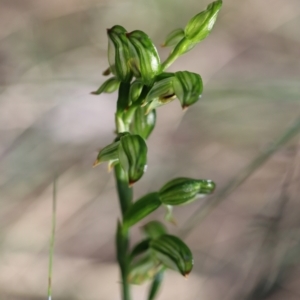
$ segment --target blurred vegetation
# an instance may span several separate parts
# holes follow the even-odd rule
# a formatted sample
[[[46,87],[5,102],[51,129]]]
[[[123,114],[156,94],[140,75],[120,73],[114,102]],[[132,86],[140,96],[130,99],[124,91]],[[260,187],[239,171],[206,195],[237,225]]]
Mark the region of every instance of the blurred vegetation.
[[[89,94],[105,80],[101,74],[107,67],[106,49],[107,45],[106,29],[118,23],[131,30],[138,28],[147,32],[159,47],[169,30],[184,25],[189,18],[207,5],[209,1],[133,1],[68,0],[64,1],[0,0],[0,206],[0,299],[45,299],[47,290],[47,271],[49,237],[51,226],[52,187],[54,174],[58,175],[57,192],[57,229],[53,271],[53,299],[119,299],[118,273],[115,261],[114,242],[115,220],[119,214],[112,175],[107,176],[105,168],[91,169],[97,151],[113,139],[115,95],[93,96]],[[195,254],[195,273],[185,282],[175,273],[170,272],[159,299],[300,299],[299,283],[300,227],[299,220],[299,125],[300,73],[299,44],[300,7],[298,0],[246,0],[241,3],[231,0],[226,0],[213,34],[186,57],[180,58],[173,68],[190,70],[202,74],[205,89],[203,97],[192,111],[183,112],[177,102],[158,110],[158,125],[149,142],[149,168],[143,180],[137,184],[136,197],[159,188],[161,184],[178,175],[210,178],[219,184],[215,194],[205,202],[199,202],[175,212],[179,227],[169,226],[170,231],[182,233]],[[137,287],[133,295],[140,300],[145,293],[145,287]],[[204,218],[199,217],[211,203],[217,203]],[[164,210],[155,213],[154,218],[163,218]],[[287,134],[288,138],[278,146],[278,141]],[[221,193],[232,184],[226,197]],[[167,49],[158,49],[166,57]]]

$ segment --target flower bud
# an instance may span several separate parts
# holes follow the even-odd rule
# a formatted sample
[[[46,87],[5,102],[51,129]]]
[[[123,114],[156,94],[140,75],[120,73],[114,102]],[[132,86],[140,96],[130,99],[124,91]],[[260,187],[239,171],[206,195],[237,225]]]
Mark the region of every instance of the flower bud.
[[[95,95],[99,95],[104,92],[105,93],[112,93],[118,89],[120,84],[120,82],[116,77],[112,77],[107,80],[99,87],[97,91],[91,92],[91,94]]]
[[[152,251],[153,256],[165,266],[172,269],[178,270],[182,275],[186,277],[191,271],[193,267],[194,262],[192,254],[190,250],[186,244],[180,239],[172,235],[164,234],[157,238],[150,241],[150,247]]]
[[[146,115],[146,108],[144,107],[138,107],[135,112],[133,119],[133,121],[131,124],[131,131],[133,134],[137,134],[141,136],[142,138],[146,139],[149,137],[155,126],[156,120],[156,112],[157,111],[153,110],[151,112]]]
[[[117,25],[107,30],[109,40],[108,51],[108,59],[112,73],[116,76],[118,80],[125,82],[129,82],[132,77],[132,72],[128,64],[130,57],[129,52],[128,41],[126,37],[126,29],[121,26]]]
[[[160,199],[163,204],[170,205],[180,205],[189,203],[195,200],[197,196],[205,194],[209,194],[213,192],[215,188],[215,183],[210,180],[199,180],[187,178],[176,178],[167,183],[160,189],[159,194]]]
[[[174,75],[172,77],[168,77],[154,83],[154,85],[149,92],[144,102],[148,104],[147,107],[146,114],[150,112],[150,111],[171,101],[175,99],[176,97],[174,91],[173,85],[173,81]]]
[[[161,46],[166,47],[173,46],[177,44],[184,36],[184,30],[180,28],[181,29],[176,29],[169,33],[166,38],[164,44]]]
[[[184,32],[184,36],[178,43],[173,50],[169,56],[162,64],[162,68],[165,69],[169,67],[178,57],[186,53],[195,47],[197,43],[198,43],[207,37],[210,33],[216,21],[218,13],[221,8],[222,4],[222,0],[218,0],[208,5],[206,10],[198,14],[191,19],[186,26]]]
[[[129,184],[130,186],[141,178],[146,169],[147,159],[147,146],[144,140],[141,136],[137,135],[126,135],[120,138],[120,143],[118,149],[118,155],[120,164],[122,168],[128,176]]]
[[[182,108],[185,108],[193,104],[197,101],[202,93],[203,89],[203,85],[202,80],[199,74],[194,73],[186,71],[182,71],[184,72],[176,72],[175,75],[173,82],[174,91],[181,104]]]
[[[144,32],[139,30],[136,30],[126,35],[129,41],[129,46],[131,58],[129,63],[133,72],[135,77],[141,79],[145,85],[152,85],[154,77],[161,71],[160,59],[156,48],[149,37]]]
[[[137,135],[132,135],[128,132],[124,132],[119,134],[115,141],[101,150],[98,155],[96,160],[93,165],[94,167],[98,165],[103,162],[108,161],[109,165],[109,170],[117,164],[119,163],[129,181],[129,185],[131,185],[142,177],[143,174],[146,169],[147,157],[147,148],[146,144],[144,140],[141,136]]]
[[[210,33],[216,21],[217,17],[222,5],[222,0],[218,0],[208,5],[207,9],[193,17],[188,23],[185,28],[185,37],[191,41],[193,43],[198,43],[207,37]]]

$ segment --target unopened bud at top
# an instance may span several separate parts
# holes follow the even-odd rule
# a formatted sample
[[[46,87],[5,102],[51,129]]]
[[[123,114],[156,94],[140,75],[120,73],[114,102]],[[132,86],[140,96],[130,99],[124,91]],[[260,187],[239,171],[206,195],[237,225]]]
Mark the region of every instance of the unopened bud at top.
[[[207,37],[210,33],[216,21],[217,17],[222,5],[222,0],[218,0],[208,5],[207,9],[193,17],[188,23],[185,28],[185,37],[194,43],[197,43],[201,41]]]

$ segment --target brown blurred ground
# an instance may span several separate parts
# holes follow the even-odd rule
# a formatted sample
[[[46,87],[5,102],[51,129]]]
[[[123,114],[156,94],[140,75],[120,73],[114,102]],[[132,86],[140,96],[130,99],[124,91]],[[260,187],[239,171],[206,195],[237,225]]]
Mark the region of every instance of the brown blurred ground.
[[[112,175],[106,173],[106,167],[91,168],[98,150],[113,139],[115,94],[97,97],[88,94],[104,81],[101,73],[107,67],[106,52],[106,29],[116,24],[122,25],[129,30],[140,29],[146,31],[158,46],[170,30],[184,26],[190,17],[205,8],[209,1],[137,1],[57,0],[51,1],[1,0],[0,5],[0,231],[0,299],[45,299],[47,289],[48,247],[51,224],[51,208],[53,177],[58,176],[58,194],[57,229],[54,264],[53,299],[120,299],[117,267],[114,254],[114,235],[116,220],[119,214]],[[191,52],[177,61],[169,70],[188,70],[200,73],[204,81],[204,93],[201,101],[187,112],[182,112],[177,101],[158,111],[158,124],[149,141],[149,168],[142,180],[136,184],[135,197],[159,188],[164,182],[175,176],[189,176],[212,179],[218,183],[217,193],[278,138],[283,135],[299,116],[300,84],[300,4],[299,0],[247,0],[241,1],[225,0],[221,14],[211,36]],[[195,254],[195,269],[188,282],[172,271],[168,273],[159,299],[202,300],[237,299],[300,299],[298,262],[300,253],[299,208],[299,138],[294,138],[255,170],[247,180],[222,201],[205,220],[188,232],[190,217],[204,204],[203,200],[174,210],[179,227],[169,226],[171,231],[183,235]],[[146,290],[144,286],[134,288],[135,299],[145,299]],[[165,211],[161,210],[150,217],[162,219]],[[159,49],[163,58],[167,56],[169,50]],[[139,237],[139,230],[134,228],[134,241]]]

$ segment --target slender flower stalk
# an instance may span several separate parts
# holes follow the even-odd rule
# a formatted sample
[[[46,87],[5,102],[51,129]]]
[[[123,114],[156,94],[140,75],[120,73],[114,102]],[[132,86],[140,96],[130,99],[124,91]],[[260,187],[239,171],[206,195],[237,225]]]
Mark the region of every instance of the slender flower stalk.
[[[169,56],[162,64],[156,48],[148,35],[139,29],[128,33],[124,27],[117,25],[107,30],[109,42],[108,51],[109,68],[102,73],[106,75],[113,74],[113,76],[104,82],[93,94],[110,93],[118,90],[118,96],[115,115],[116,133],[116,138],[99,152],[94,167],[106,161],[110,169],[114,168],[117,192],[122,216],[117,222],[116,243],[117,260],[120,268],[123,300],[132,300],[130,290],[130,284],[141,284],[146,281],[152,281],[147,300],[154,300],[158,293],[167,269],[173,269],[185,277],[192,271],[194,261],[191,251],[185,243],[177,237],[169,234],[161,222],[155,221],[145,224],[142,228],[145,237],[135,245],[130,246],[130,228],[140,222],[147,216],[160,207],[164,207],[167,211],[165,221],[174,222],[172,211],[173,206],[189,204],[199,198],[212,193],[215,188],[215,184],[212,180],[187,178],[181,177],[170,180],[158,190],[145,195],[135,201],[133,199],[133,185],[141,179],[147,167],[147,146],[146,141],[154,129],[156,121],[156,109],[173,101],[177,98],[183,109],[196,103],[201,96],[203,89],[201,75],[186,71],[172,73],[164,72],[177,58],[189,51],[210,34],[222,4],[222,0],[217,0],[209,5],[206,10],[198,14],[189,21],[185,29],[177,29],[168,35],[163,45],[174,47]]]

